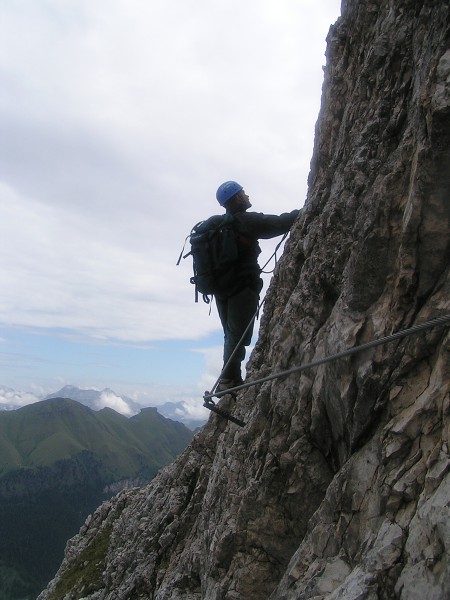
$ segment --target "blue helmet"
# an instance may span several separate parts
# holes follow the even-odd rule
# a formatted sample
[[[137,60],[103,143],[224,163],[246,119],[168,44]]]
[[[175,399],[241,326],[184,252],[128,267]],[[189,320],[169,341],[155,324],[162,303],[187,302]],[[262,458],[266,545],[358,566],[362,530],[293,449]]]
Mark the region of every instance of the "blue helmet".
[[[241,185],[234,181],[228,181],[221,184],[218,189],[216,193],[216,197],[220,205],[222,206],[232,197],[243,189]]]

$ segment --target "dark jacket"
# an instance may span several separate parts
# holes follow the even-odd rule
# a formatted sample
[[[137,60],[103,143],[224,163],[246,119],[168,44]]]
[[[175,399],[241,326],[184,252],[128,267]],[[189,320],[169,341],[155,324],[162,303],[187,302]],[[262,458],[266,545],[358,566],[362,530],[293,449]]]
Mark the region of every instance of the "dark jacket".
[[[261,288],[260,269],[258,262],[258,257],[261,251],[258,239],[270,239],[281,235],[289,231],[300,212],[299,210],[294,210],[289,213],[284,213],[280,215],[270,215],[262,213],[250,212],[240,212],[233,214],[234,218],[235,228],[238,234],[239,254],[239,260],[235,272],[235,281],[233,287],[229,291],[228,295],[233,295],[245,287],[249,286],[259,292]]]

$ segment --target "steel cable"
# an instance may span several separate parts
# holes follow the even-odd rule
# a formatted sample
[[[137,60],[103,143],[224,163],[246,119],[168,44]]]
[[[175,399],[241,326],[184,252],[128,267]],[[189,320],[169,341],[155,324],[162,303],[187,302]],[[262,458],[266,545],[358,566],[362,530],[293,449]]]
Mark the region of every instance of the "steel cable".
[[[221,397],[224,395],[232,393],[257,385],[293,374],[337,360],[392,341],[406,337],[431,328],[443,326],[450,322],[450,313],[423,323],[412,326],[412,327],[378,339],[375,339],[363,344],[302,365],[261,378],[247,382],[229,389],[215,393],[206,391],[203,397],[205,401],[210,400],[214,397]],[[213,389],[217,386],[217,382]]]

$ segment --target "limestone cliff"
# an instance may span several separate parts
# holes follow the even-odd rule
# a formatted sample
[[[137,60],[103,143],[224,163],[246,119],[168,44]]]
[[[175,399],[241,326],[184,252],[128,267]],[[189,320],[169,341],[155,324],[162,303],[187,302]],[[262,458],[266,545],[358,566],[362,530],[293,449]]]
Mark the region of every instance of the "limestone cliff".
[[[248,424],[241,428],[213,415],[183,454],[146,488],[125,491],[100,507],[69,545],[60,572],[39,600],[65,599],[118,600],[145,598],[158,600],[365,599],[442,599],[450,596],[450,580],[447,556],[450,549],[449,398],[448,325],[241,391],[233,411]],[[449,251],[450,173],[450,39],[448,0],[345,0],[340,20],[330,29],[321,109],[317,126],[306,207],[294,228],[267,295],[259,340],[249,365],[248,380],[260,378],[340,351],[450,312]]]

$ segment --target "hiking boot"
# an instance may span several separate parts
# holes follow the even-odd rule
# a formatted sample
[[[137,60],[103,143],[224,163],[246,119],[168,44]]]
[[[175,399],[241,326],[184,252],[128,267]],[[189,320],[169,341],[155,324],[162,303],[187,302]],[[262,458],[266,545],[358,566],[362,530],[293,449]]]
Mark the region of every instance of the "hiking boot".
[[[225,378],[221,379],[217,387],[217,392],[222,392],[228,389],[235,387],[234,380]]]
[[[217,388],[217,392],[222,392],[240,385],[244,382],[241,378],[238,380],[227,378],[222,378],[219,383],[218,387]]]

